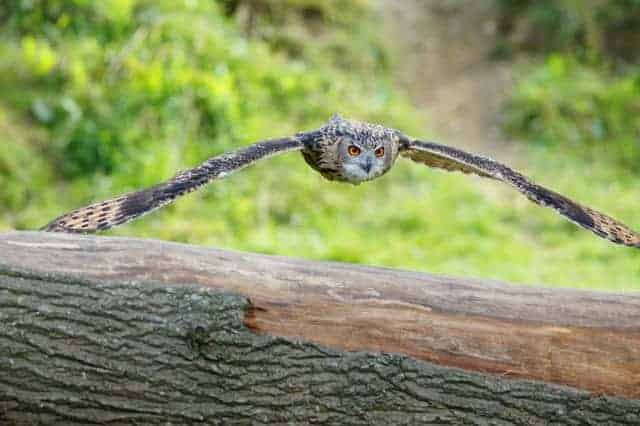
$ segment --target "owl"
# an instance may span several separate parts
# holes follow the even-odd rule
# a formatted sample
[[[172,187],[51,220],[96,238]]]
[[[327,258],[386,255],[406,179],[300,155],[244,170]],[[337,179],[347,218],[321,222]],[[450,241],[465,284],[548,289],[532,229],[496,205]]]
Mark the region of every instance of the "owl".
[[[390,170],[399,156],[430,167],[476,175],[505,183],[539,205],[551,208],[576,224],[614,243],[639,248],[640,244],[640,235],[619,221],[535,183],[517,171],[492,159],[438,143],[416,140],[397,130],[377,125],[344,118],[336,114],[328,122],[318,129],[299,133],[291,137],[263,141],[235,151],[210,158],[200,165],[177,175],[167,181],[146,189],[129,193],[75,210],[59,217],[42,229],[46,231],[74,233],[92,233],[123,224],[159,208],[217,179],[221,179],[260,160],[279,154],[295,151],[300,151],[306,163],[328,180],[349,183],[355,185],[378,178]]]

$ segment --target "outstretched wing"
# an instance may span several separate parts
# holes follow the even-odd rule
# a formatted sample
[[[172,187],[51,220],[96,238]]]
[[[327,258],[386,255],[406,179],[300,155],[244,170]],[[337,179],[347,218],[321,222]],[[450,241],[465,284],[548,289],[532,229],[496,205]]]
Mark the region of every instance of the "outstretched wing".
[[[195,168],[183,172],[165,182],[150,188],[125,194],[118,197],[94,204],[78,209],[59,217],[46,226],[41,230],[57,232],[78,233],[90,233],[107,229],[127,222],[168,204],[181,196],[194,191],[206,184],[216,179],[223,178],[234,172],[272,155],[302,149],[302,143],[298,137],[264,141],[236,151],[211,158]]]
[[[562,195],[534,183],[518,172],[492,159],[470,153],[451,147],[430,142],[410,141],[401,147],[400,154],[413,160],[434,167],[474,174],[504,182],[514,187],[532,201],[540,205],[552,208],[576,224],[593,232],[599,236],[607,239],[615,243],[640,248],[640,235],[616,220],[604,214],[582,205]]]

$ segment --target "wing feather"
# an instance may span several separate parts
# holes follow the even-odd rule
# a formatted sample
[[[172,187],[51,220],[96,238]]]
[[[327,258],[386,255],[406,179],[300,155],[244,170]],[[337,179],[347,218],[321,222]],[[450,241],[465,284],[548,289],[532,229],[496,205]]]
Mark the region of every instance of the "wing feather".
[[[100,202],[72,211],[57,218],[43,228],[43,231],[75,233],[89,233],[105,230],[132,220],[157,209],[173,201],[179,197],[192,192],[214,180],[223,178],[260,160],[276,154],[302,149],[302,141],[297,137],[263,141],[233,152],[213,157],[196,167],[180,173],[168,181],[146,189],[125,194],[112,199]]]
[[[618,244],[640,248],[640,235],[622,223],[604,214],[585,206],[558,193],[536,184],[523,175],[507,166],[492,159],[447,146],[430,142],[410,141],[402,146],[400,154],[403,156],[431,167],[441,168],[450,171],[460,171],[498,180],[510,185],[522,193],[530,200],[540,205],[552,208],[576,224],[593,232],[597,235]]]

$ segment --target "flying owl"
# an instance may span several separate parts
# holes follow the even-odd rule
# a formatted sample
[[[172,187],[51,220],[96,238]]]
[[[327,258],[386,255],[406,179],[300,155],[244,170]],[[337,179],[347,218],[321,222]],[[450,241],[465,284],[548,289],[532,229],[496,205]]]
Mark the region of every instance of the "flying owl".
[[[260,160],[276,155],[292,151],[300,151],[306,163],[328,180],[357,184],[380,177],[391,169],[399,155],[431,167],[477,175],[506,183],[539,205],[550,207],[576,224],[612,242],[632,247],[640,247],[640,235],[616,220],[535,183],[523,175],[507,166],[489,158],[444,145],[416,140],[399,131],[374,124],[345,119],[336,114],[327,123],[317,130],[299,133],[294,136],[258,142],[245,148],[211,158],[196,167],[178,174],[170,180],[152,187],[123,195],[78,209],[59,217],[42,229],[46,231],[74,233],[88,233],[105,230],[125,223],[157,209],[217,179],[221,179]]]

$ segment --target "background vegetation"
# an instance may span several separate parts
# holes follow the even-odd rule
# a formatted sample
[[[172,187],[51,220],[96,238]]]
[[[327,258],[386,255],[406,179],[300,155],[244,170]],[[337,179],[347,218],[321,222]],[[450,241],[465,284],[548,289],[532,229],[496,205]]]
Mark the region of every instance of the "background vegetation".
[[[372,0],[270,0],[252,1],[232,0],[4,0],[0,10],[0,229],[35,229],[64,211],[89,202],[155,183],[210,156],[250,142],[317,126],[334,112],[383,123],[417,135],[427,134],[421,115],[392,80],[395,62]],[[488,277],[519,282],[640,290],[640,255],[635,250],[612,246],[536,207],[509,190],[481,184],[479,180],[431,171],[409,164],[400,164],[391,174],[371,184],[354,187],[325,182],[293,154],[257,166],[199,192],[151,216],[111,232],[270,253],[402,267],[456,275]],[[525,55],[528,59],[505,112],[505,129],[523,142],[521,165],[539,180],[640,227],[637,216],[640,121],[640,70],[636,48],[628,40],[639,35],[640,1],[593,0],[587,13],[575,1],[495,1],[503,37],[494,50],[502,61]]]
[[[534,52],[538,54],[539,63],[527,71],[514,92],[507,117],[507,128],[522,139],[550,145],[565,144],[583,149],[595,148],[598,155],[605,155],[622,167],[630,171],[636,170],[640,160],[640,50],[640,0],[600,0],[578,1],[571,0],[515,1],[499,0],[504,41],[497,48],[497,52],[516,54],[524,52]]]

